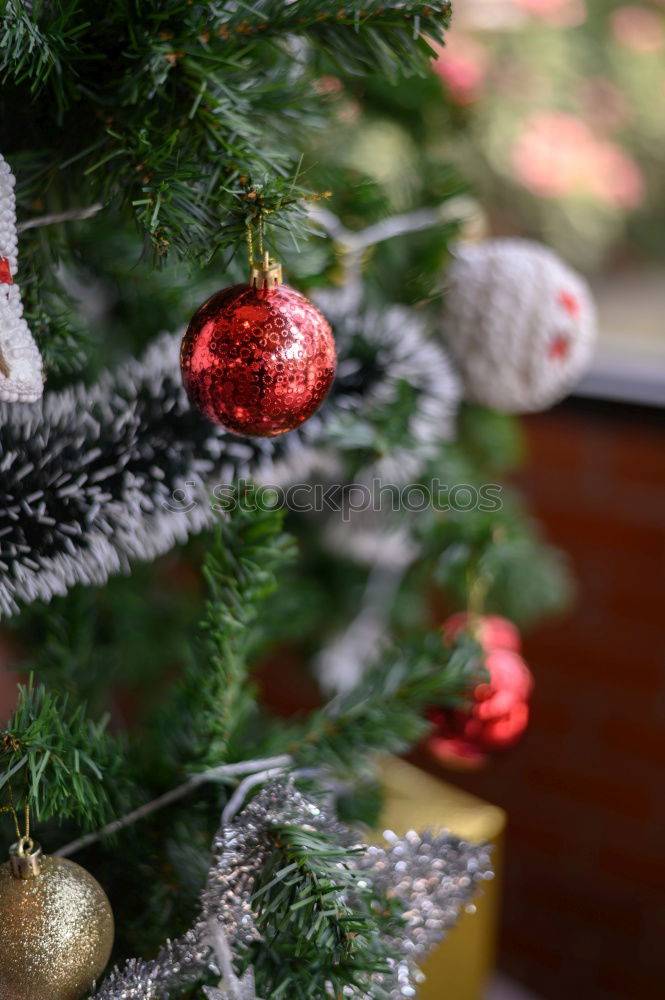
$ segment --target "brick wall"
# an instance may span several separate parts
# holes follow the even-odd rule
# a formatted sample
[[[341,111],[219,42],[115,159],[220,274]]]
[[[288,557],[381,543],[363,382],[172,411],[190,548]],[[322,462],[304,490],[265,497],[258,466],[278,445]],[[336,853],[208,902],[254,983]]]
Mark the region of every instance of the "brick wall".
[[[446,775],[450,780],[505,807],[510,815],[501,961],[507,970],[549,1000],[647,1000],[663,993],[665,963],[665,412],[572,400],[552,411],[524,419],[530,454],[522,485],[552,540],[569,553],[579,585],[578,605],[564,618],[532,633],[526,639],[526,656],[536,675],[532,725],[522,744],[481,774],[465,776]]]

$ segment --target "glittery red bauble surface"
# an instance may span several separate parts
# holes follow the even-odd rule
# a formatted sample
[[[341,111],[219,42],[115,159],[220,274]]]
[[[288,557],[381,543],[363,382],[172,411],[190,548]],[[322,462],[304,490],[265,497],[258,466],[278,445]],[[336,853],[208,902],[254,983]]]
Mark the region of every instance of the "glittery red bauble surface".
[[[334,378],[336,363],[334,340],[327,320],[306,297],[287,285],[257,290],[247,285],[237,285],[219,291],[204,303],[191,320],[181,346],[181,367],[184,384],[190,400],[210,420],[237,434],[251,436],[275,436],[295,428],[309,418],[325,399]]]
[[[427,743],[431,754],[445,764],[464,769],[481,766],[486,762],[488,753],[508,748],[517,742],[527,727],[529,716],[529,701],[533,686],[533,678],[527,665],[519,654],[520,642],[519,634],[513,623],[497,616],[482,616],[474,619],[464,613],[450,617],[443,625],[444,636],[450,640],[465,629],[472,628],[485,653],[484,664],[489,676],[487,681],[477,685],[471,693],[471,704],[465,709],[432,708],[428,714],[437,729]]]

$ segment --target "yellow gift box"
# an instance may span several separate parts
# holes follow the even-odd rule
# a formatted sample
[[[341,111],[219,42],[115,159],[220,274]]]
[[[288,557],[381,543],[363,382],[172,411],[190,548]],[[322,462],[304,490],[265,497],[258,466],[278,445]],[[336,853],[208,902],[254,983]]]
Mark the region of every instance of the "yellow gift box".
[[[488,978],[494,967],[498,933],[498,915],[501,886],[502,849],[506,818],[504,811],[444,782],[397,758],[387,758],[379,762],[380,774],[385,792],[385,805],[381,820],[381,830],[391,830],[400,835],[411,829],[441,831],[445,829],[464,840],[488,842],[494,845],[492,856],[495,878],[485,884],[474,899],[475,913],[463,913],[458,923],[439,946],[432,952],[422,967],[427,977],[418,994],[419,1000],[480,1000],[484,997]]]

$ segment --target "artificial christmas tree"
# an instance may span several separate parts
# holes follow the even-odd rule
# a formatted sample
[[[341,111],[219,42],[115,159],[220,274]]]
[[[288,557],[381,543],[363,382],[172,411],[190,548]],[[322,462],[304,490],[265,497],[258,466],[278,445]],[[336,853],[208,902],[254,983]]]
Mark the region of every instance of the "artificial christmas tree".
[[[463,708],[486,675],[481,646],[466,632],[443,646],[428,604],[434,586],[458,609],[466,608],[482,580],[483,608],[522,624],[563,601],[567,575],[558,555],[542,544],[516,498],[495,483],[519,450],[510,419],[461,402],[460,382],[440,335],[441,273],[458,230],[459,184],[435,156],[409,107],[436,96],[429,41],[441,41],[450,14],[448,3],[329,4],[317,0],[198,3],[72,3],[7,3],[2,26],[2,150],[17,179],[20,279],[26,319],[42,353],[48,385],[41,403],[4,403],[1,434],[0,607],[22,653],[17,666],[33,674],[0,732],[0,792],[7,841],[27,842],[29,816],[48,856],[80,860],[107,891],[116,914],[115,968],[89,994],[103,1000],[157,997],[409,997],[420,982],[419,964],[491,871],[487,848],[443,834],[416,831],[368,851],[361,832],[377,817],[380,797],[370,752],[403,750],[428,733],[427,711]],[[333,697],[297,719],[281,720],[264,704],[255,673],[280,659],[320,668]],[[387,172],[359,172],[358,148],[387,117],[413,131],[413,168],[408,191]],[[256,240],[262,253],[279,250],[299,291],[243,271]],[[210,293],[242,282],[231,319]],[[178,356],[184,325],[204,299],[183,346],[183,387]],[[12,1000],[14,987],[0,964],[0,999]],[[339,348],[336,367],[328,323]]]

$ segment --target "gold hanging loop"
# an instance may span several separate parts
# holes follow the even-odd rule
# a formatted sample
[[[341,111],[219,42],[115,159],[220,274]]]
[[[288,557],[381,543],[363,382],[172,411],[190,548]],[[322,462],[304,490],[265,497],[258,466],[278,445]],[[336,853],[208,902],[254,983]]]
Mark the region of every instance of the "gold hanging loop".
[[[15,878],[25,880],[38,876],[42,870],[42,847],[29,837],[21,837],[18,842],[10,847],[10,858],[12,874]]]
[[[265,256],[264,249],[265,223],[264,217],[262,211],[259,214],[258,230],[259,244],[259,258],[263,261]]]
[[[248,255],[248,261],[250,272],[251,272],[254,266],[254,259],[253,238],[252,225],[251,220],[247,217],[246,224],[246,236]]]
[[[259,216],[258,229],[258,241],[260,256],[258,262],[254,258],[253,229],[251,221],[247,218],[246,227],[249,269],[249,285],[258,290],[271,290],[282,284],[283,279],[281,263],[269,257],[269,252],[264,249],[265,221],[262,212]]]

